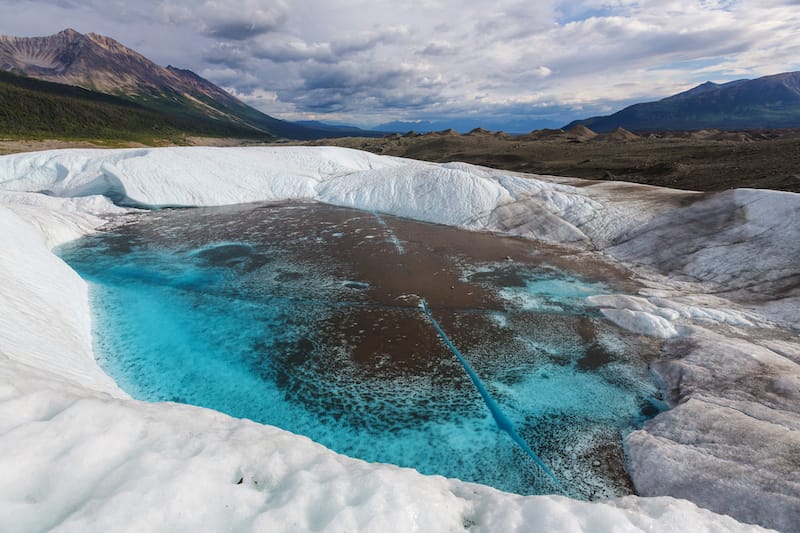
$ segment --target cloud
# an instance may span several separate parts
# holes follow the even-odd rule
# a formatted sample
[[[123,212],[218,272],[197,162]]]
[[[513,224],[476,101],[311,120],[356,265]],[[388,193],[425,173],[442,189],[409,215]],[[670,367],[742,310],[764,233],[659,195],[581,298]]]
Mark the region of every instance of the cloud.
[[[244,73],[237,69],[229,68],[224,66],[217,68],[205,68],[198,73],[203,77],[209,79],[214,79],[218,85],[226,87],[245,87],[250,91],[255,91],[262,83],[260,79],[252,74]]]
[[[414,74],[410,69],[401,65],[384,64],[371,65],[365,68],[364,64],[353,62],[347,62],[334,65],[313,65],[302,70],[302,74],[304,82],[304,89],[328,89],[347,90],[356,92],[371,88],[396,87],[412,78]]]
[[[283,26],[288,16],[288,7],[282,0],[240,0],[234,1],[211,0],[205,2],[198,11],[206,33],[222,39],[243,40],[258,35],[275,31]]]
[[[457,47],[451,43],[446,41],[431,41],[421,50],[418,53],[422,55],[435,56],[451,56],[458,55],[459,51]]]
[[[403,43],[405,39],[410,33],[408,27],[404,26],[390,26],[388,27],[351,35],[334,40],[330,46],[334,54],[339,57],[349,56],[358,53],[371,50],[380,45]]]
[[[197,3],[175,0],[161,2],[158,10],[165,21],[178,25],[195,24],[205,34],[219,39],[237,41],[246,40],[256,36],[276,31],[283,27],[288,18],[289,8],[284,0],[206,0],[198,6]]]
[[[409,34],[408,28],[401,26],[395,26],[382,29],[351,34],[336,38],[328,42],[310,42],[291,35],[277,33],[266,36],[255,41],[251,49],[254,56],[260,59],[265,59],[278,63],[300,62],[313,61],[324,63],[334,63],[346,60],[352,56],[371,51],[380,46],[401,43]]]
[[[221,65],[226,66],[230,69],[243,67],[249,60],[251,55],[239,45],[226,42],[215,42],[213,46],[205,50],[201,57],[207,62],[214,65]]]
[[[279,35],[260,40],[251,48],[254,57],[269,60],[276,63],[303,62],[311,60],[322,62],[335,62],[335,57],[329,43],[310,43],[301,39]]]
[[[308,63],[297,73],[303,83],[276,92],[282,102],[293,102],[296,110],[314,114],[347,114],[365,117],[375,116],[375,121],[382,121],[381,115],[389,108],[415,109],[420,110],[437,104],[441,97],[441,88],[446,82],[441,76],[427,71],[426,65],[418,63],[405,63],[397,64],[390,62],[371,64],[366,67],[357,60],[334,64]]]

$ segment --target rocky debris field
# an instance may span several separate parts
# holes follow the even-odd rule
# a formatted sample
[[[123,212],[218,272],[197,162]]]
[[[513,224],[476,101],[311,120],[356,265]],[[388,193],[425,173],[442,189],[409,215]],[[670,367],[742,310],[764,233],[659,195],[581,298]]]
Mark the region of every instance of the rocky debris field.
[[[395,135],[375,139],[359,138],[328,139],[308,144],[345,146],[382,154],[439,162],[465,162],[506,170],[601,180],[624,181],[688,190],[715,191],[737,188],[757,188],[800,192],[800,130],[721,131],[717,130],[651,133],[638,135],[621,129],[605,134],[597,134],[582,126],[568,130],[538,130],[525,135],[514,136],[499,132],[476,130],[462,136],[452,130],[434,133]]]

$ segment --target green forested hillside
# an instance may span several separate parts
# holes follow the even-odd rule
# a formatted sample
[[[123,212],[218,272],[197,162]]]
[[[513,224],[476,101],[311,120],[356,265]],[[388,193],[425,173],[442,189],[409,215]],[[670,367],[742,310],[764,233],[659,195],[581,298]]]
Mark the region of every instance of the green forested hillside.
[[[147,109],[126,99],[86,90],[78,87],[47,82],[15,75],[0,71],[0,137],[13,138],[49,138],[135,141],[151,144],[161,141],[179,142],[185,135],[200,135],[220,137],[237,137],[259,139],[269,139],[270,135],[249,127],[215,119],[183,116]]]

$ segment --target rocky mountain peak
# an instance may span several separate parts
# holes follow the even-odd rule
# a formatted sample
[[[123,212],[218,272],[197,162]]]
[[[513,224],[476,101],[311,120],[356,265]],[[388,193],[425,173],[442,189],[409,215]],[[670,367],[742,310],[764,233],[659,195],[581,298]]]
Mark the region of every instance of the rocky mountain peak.
[[[71,28],[66,28],[56,35],[60,35],[73,38],[78,37],[83,37],[83,35]]]
[[[111,94],[134,96],[151,96],[172,93],[185,94],[198,91],[198,79],[204,82],[203,92],[213,93],[214,98],[228,100],[233,98],[212,84],[188,71],[164,68],[112,38],[94,33],[82,34],[72,29],[66,29],[56,34],[46,37],[15,37],[5,36],[0,39],[0,69],[48,81],[72,85]]]

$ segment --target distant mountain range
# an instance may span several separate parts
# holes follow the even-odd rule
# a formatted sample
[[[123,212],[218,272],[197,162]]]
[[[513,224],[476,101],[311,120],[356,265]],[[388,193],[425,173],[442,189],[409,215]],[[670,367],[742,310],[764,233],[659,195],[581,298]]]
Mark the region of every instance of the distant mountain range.
[[[169,127],[191,124],[202,124],[197,133],[213,134],[215,124],[221,136],[229,136],[234,132],[249,138],[283,137],[297,139],[308,139],[348,135],[349,131],[303,125],[276,119],[249,106],[207,80],[190,71],[169,66],[161,67],[133,50],[108,37],[90,33],[84,35],[69,29],[52,36],[27,38],[0,35],[0,69],[14,74],[65,85],[80,87],[89,91],[110,95],[138,104],[141,109],[157,112]],[[360,129],[362,136],[381,135]],[[49,92],[58,91],[52,85]]]
[[[314,120],[302,120],[293,122],[295,124],[311,128],[316,130],[325,131],[338,134],[335,136],[352,136],[356,137],[361,136],[371,136],[386,135],[394,132],[385,131],[376,129],[369,130],[360,128],[356,126],[344,124],[335,124]]]
[[[642,132],[676,130],[695,130],[711,128],[723,130],[740,130],[770,128],[800,128],[800,72],[789,72],[748,80],[744,79],[721,84],[707,82],[687,91],[653,102],[635,104],[613,114],[574,121],[563,128],[568,129],[578,125],[585,126],[596,132],[608,132],[618,128]]]
[[[466,133],[478,128],[483,128],[494,131],[502,130],[508,133],[526,133],[536,129],[549,128],[557,128],[562,122],[546,119],[532,119],[524,117],[514,119],[480,119],[470,118],[429,121],[393,121],[377,125],[372,129],[386,132],[397,133],[406,133],[410,131],[417,133],[435,132],[453,129],[460,133]]]

